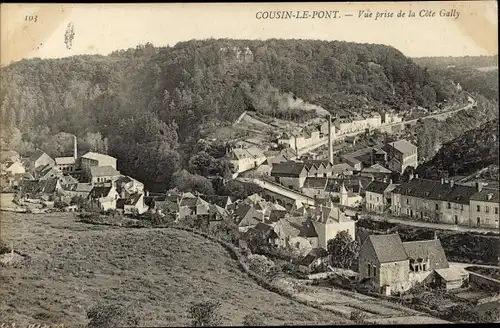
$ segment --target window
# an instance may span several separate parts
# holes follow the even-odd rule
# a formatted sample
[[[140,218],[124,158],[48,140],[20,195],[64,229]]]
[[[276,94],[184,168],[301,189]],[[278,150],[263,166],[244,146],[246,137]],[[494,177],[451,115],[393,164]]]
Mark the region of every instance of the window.
[[[426,264],[424,264],[426,263],[422,264],[422,271],[426,271]]]
[[[498,214],[498,207],[495,207],[495,211],[494,209],[495,214]]]
[[[439,204],[435,204],[435,210],[439,210]]]
[[[451,203],[448,202],[447,204],[447,208],[450,209],[451,209]]]
[[[373,275],[375,278],[377,274],[376,270],[376,267],[374,265],[373,270]]]
[[[369,198],[371,202],[372,199],[372,195],[371,194]]]
[[[489,206],[485,206],[485,213],[489,213]]]
[[[410,204],[410,200],[408,198],[406,201],[406,204]]]
[[[464,211],[462,210],[464,210],[464,206],[462,203],[460,206],[460,210]]]
[[[477,212],[480,212],[480,205],[477,205],[476,209],[477,207]]]
[[[372,275],[371,274],[371,265],[370,264],[366,265],[368,266],[368,276]]]
[[[379,196],[377,196],[377,202],[379,202]]]
[[[480,222],[481,220],[479,216],[477,219],[477,224],[478,228],[480,226]]]

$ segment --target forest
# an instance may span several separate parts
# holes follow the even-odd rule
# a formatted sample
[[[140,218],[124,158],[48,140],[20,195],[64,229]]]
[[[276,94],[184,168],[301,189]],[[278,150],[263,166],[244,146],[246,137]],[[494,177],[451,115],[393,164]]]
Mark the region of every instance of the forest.
[[[172,187],[179,178],[180,168],[187,168],[196,179],[207,172],[198,165],[201,160],[216,166],[207,171],[223,175],[230,171],[226,163],[214,154],[199,156],[196,142],[206,133],[231,124],[244,110],[252,110],[265,115],[297,120],[312,115],[307,108],[289,108],[283,100],[289,96],[321,107],[333,114],[340,109],[355,111],[361,108],[392,108],[397,111],[417,106],[432,107],[445,100],[451,102],[458,95],[453,81],[420,67],[397,50],[389,46],[335,41],[295,40],[243,40],[211,39],[201,41],[193,40],[179,43],[172,47],[156,47],[149,43],[132,49],[116,51],[107,56],[84,55],[58,59],[25,59],[0,69],[1,149],[15,149],[26,156],[39,147],[54,157],[71,153],[71,137],[76,134],[80,151],[92,150],[107,153],[118,159],[118,169],[123,173],[144,181],[146,186],[161,189]],[[220,52],[223,48],[248,47],[254,56],[251,61],[239,62],[233,52]]]

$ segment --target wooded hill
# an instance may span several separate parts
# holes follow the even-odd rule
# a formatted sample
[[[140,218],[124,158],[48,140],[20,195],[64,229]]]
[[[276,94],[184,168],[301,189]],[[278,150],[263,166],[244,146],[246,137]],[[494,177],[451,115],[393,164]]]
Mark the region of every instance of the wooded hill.
[[[321,106],[333,113],[340,109],[379,108],[389,107],[398,110],[417,105],[430,108],[445,100],[451,102],[457,95],[455,85],[450,81],[421,68],[395,48],[379,45],[303,40],[263,40],[213,40],[180,42],[173,47],[156,48],[150,43],[133,49],[117,51],[107,56],[77,56],[61,59],[39,59],[23,60],[1,69],[0,99],[2,149],[14,149],[28,156],[38,146],[54,157],[71,152],[71,133],[78,136],[80,150],[106,151],[118,159],[119,170],[151,184],[169,186],[173,173],[191,157],[194,143],[200,136],[200,131],[210,131],[229,124],[245,110],[254,110],[261,113],[287,119],[302,119],[312,114],[304,108],[291,109],[281,105],[283,97],[299,97],[307,102]],[[237,62],[232,47],[249,48],[253,56],[251,61]]]
[[[498,118],[488,122],[475,129],[470,130],[452,141],[445,143],[435,156],[429,161],[416,168],[422,177],[435,178],[441,176],[441,172],[446,172],[449,176],[460,175],[470,175],[477,171],[490,165],[498,165],[499,161],[499,120]]]

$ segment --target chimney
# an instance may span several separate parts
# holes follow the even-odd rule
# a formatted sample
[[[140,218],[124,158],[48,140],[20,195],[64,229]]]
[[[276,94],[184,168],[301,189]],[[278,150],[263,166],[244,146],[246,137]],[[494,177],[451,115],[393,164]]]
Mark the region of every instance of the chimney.
[[[488,193],[487,195],[487,199],[488,201],[492,199],[493,195],[492,193]]]
[[[418,179],[420,177],[418,176],[420,175],[416,174],[414,175],[415,179]]]
[[[438,238],[437,233],[438,232],[434,231],[434,239],[437,240]]]
[[[441,179],[441,184],[444,184],[445,180],[443,176]]]
[[[73,138],[74,150],[74,159],[76,160],[78,155],[77,154],[77,138],[74,134]]]
[[[391,178],[389,181],[390,186],[391,185],[393,184],[393,180]]]
[[[413,180],[414,178],[413,172],[409,174],[409,180]]]
[[[450,187],[454,187],[454,180],[452,179],[450,179]]]
[[[295,144],[296,158],[299,159],[299,154],[297,142],[297,136],[295,136]]]
[[[328,156],[329,162],[333,164],[333,147],[332,132],[331,115],[328,115],[328,152],[329,158]]]
[[[477,182],[475,183],[476,187],[476,188],[478,192],[482,191],[482,187],[483,187],[481,182]]]

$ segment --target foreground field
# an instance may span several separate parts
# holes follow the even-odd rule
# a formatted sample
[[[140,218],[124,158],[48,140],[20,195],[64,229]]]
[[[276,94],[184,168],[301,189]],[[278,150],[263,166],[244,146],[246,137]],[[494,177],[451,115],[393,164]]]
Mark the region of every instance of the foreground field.
[[[304,306],[261,288],[238,270],[237,262],[230,258],[222,247],[205,239],[186,232],[167,229],[130,229],[78,224],[70,214],[35,215],[1,212],[1,238],[18,252],[28,254],[31,262],[22,268],[0,267],[0,323],[15,323],[19,326],[36,323],[72,326],[86,323],[86,311],[99,302],[129,306],[140,319],[140,326],[188,326],[187,309],[191,301],[206,298],[221,300],[225,325],[241,325],[245,314],[256,313],[266,317],[265,323],[271,325],[296,324],[330,324],[349,323],[349,321],[331,313]]]

